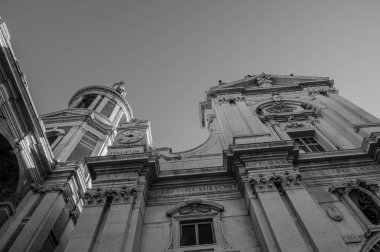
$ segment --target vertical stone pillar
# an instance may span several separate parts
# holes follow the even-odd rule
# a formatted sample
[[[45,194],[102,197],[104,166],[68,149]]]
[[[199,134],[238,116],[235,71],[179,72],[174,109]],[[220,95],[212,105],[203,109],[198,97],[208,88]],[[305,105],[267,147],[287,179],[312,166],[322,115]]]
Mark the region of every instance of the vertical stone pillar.
[[[298,216],[306,231],[309,237],[314,248],[318,251],[337,251],[347,251],[347,247],[340,236],[337,232],[332,224],[322,212],[318,205],[314,201],[306,190],[306,189],[301,186],[294,186],[292,183],[285,187],[285,191],[288,198]]]
[[[124,246],[125,246],[132,208],[135,198],[135,191],[130,192],[127,188],[119,190],[115,190],[112,192],[115,196],[113,198],[111,206],[101,234],[100,235],[99,245],[97,247],[96,251],[105,251],[112,252],[121,251]]]
[[[24,251],[40,251],[59,216],[62,210],[65,206],[65,203],[62,194],[58,191],[49,190],[48,193],[45,187],[39,187],[35,190],[39,193],[46,193],[41,201],[28,220],[15,241],[9,251],[13,252]]]
[[[73,232],[70,237],[69,241],[66,247],[65,251],[89,251],[92,246],[96,237],[96,233],[99,228],[103,211],[107,196],[101,188],[96,189],[87,191],[85,195],[86,204],[80,216]]]
[[[276,187],[277,180],[273,177],[269,177],[259,176],[261,177],[251,180],[254,187],[254,190],[270,228],[270,230],[275,240],[276,246],[279,251],[287,251],[291,252],[300,251],[309,251],[307,246],[295,224]]]
[[[136,188],[129,188],[123,187],[116,189],[103,189],[99,188],[95,190],[90,190],[85,193],[86,201],[86,205],[71,236],[65,251],[118,251],[122,251],[127,239],[127,233],[130,221],[131,214],[136,195]]]

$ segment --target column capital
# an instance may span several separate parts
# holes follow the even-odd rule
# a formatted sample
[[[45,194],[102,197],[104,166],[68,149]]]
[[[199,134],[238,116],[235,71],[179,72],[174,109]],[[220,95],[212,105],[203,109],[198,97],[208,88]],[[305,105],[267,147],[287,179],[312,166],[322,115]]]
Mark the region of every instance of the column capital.
[[[285,171],[281,173],[274,173],[265,175],[260,173],[258,176],[252,177],[248,180],[253,187],[254,193],[268,191],[274,191],[278,190],[280,193],[284,193],[284,190],[303,188],[305,187],[301,181],[302,177],[299,172],[291,171]]]
[[[112,204],[122,204],[131,203],[133,204],[137,196],[137,187],[135,186],[131,187],[124,186],[117,188],[106,188],[98,187],[95,189],[87,190],[85,193],[84,197],[86,204],[86,206],[96,206],[103,205],[108,197],[112,197]]]

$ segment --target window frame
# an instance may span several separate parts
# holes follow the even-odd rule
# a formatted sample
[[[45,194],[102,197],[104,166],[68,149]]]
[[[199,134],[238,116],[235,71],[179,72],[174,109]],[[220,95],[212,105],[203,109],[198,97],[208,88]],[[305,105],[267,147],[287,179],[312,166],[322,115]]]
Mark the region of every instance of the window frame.
[[[296,143],[295,139],[299,139],[312,137],[315,141],[317,143],[304,144],[304,146],[310,150],[311,150],[309,146],[314,146],[318,145],[320,146],[325,150],[312,151],[306,152],[300,148],[300,153],[302,154],[315,153],[319,153],[329,151],[337,150],[336,146],[335,146],[324,136],[318,130],[314,129],[308,129],[306,130],[301,130],[285,131],[285,132],[291,139],[294,143]],[[304,142],[303,139],[302,142]]]
[[[197,219],[183,220],[179,221],[180,239],[180,247],[200,246],[214,245],[217,244],[216,239],[215,231],[214,222],[212,218],[200,218],[202,219]],[[201,224],[210,224],[211,226],[211,231],[213,242],[214,243],[210,243],[200,244],[199,237],[199,225]],[[191,226],[194,225],[195,227],[195,239],[196,244],[188,245],[183,245],[182,240],[183,242],[182,236],[183,238],[183,231],[182,227],[185,226]]]

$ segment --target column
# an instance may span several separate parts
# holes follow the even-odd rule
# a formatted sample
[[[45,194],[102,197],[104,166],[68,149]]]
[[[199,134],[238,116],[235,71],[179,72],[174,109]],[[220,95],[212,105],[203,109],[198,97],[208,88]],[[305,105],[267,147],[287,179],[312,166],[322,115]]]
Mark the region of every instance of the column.
[[[110,252],[122,251],[127,241],[127,235],[132,213],[132,207],[134,203],[136,195],[136,189],[123,187],[119,188],[97,189],[86,192],[86,205],[72,234],[65,251],[105,251]]]
[[[127,236],[126,244],[123,251],[126,252],[138,252],[140,251],[140,247],[143,225],[143,217],[145,213],[145,205],[144,194],[146,194],[146,182],[144,186],[141,190],[139,188],[137,195],[134,207],[133,208],[130,220]],[[145,181],[145,177],[140,177],[140,181]]]
[[[263,212],[269,225],[270,230],[274,238],[276,246],[279,251],[286,251],[293,252],[300,251],[304,252],[309,250],[298,229],[294,222],[277,189],[275,184],[276,178],[269,176],[267,177],[261,176],[252,180],[257,198],[263,210]]]
[[[344,242],[324,213],[306,190],[300,180],[301,179],[300,174],[288,174],[283,178],[282,187],[289,201],[308,235],[313,246],[316,251],[323,251],[327,252],[332,251],[336,252],[341,251],[347,251],[348,249]]]
[[[51,191],[46,193],[41,201],[25,225],[21,232],[18,236],[13,245],[9,250],[10,252],[27,251],[40,251],[45,241],[48,236],[61,212],[65,205],[64,200],[60,192],[55,191]],[[43,189],[40,193],[44,193]]]
[[[88,190],[85,194],[85,199],[86,203],[83,210],[73,231],[70,237],[67,245],[65,251],[89,251],[93,244],[96,237],[96,232],[100,225],[103,212],[106,201],[107,196],[104,191],[100,188],[93,190]]]

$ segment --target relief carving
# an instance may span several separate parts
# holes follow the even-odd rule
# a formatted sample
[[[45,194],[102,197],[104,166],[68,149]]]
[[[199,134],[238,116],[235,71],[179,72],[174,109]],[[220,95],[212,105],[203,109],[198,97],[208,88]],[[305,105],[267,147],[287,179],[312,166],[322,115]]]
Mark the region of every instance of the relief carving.
[[[357,205],[353,209],[354,212],[356,212],[369,229],[376,229],[380,223],[380,201],[374,193],[378,191],[378,184],[373,182],[357,179],[358,180],[342,181],[337,182],[330,186],[329,191],[337,194],[350,204]],[[359,209],[366,218],[366,220],[361,217],[362,215],[357,212]],[[373,225],[368,225],[368,221]],[[375,190],[372,192],[368,189]],[[370,227],[374,225],[374,227]]]
[[[270,79],[273,78],[269,75],[263,72],[259,75],[254,76],[256,80],[259,87],[262,88],[272,87],[273,85],[273,81]]]
[[[110,188],[104,189],[100,187],[99,187],[94,190],[89,190],[85,192],[85,201],[87,206],[91,206],[100,205],[104,204],[107,198],[110,197],[114,200],[112,202],[113,204],[122,203],[132,203],[133,205],[135,198],[136,200],[137,192],[137,188],[135,187],[130,187],[124,186],[120,188]]]
[[[255,194],[259,192],[268,191],[274,191],[278,190],[281,193],[285,193],[285,190],[303,188],[303,183],[301,182],[302,178],[301,174],[298,172],[292,172],[286,171],[281,174],[275,173],[265,176],[262,174],[260,174],[256,177],[250,178],[249,182],[253,187]]]
[[[333,220],[339,222],[343,220],[343,215],[341,213],[336,207],[332,206],[330,208],[329,206],[326,210],[327,215]]]
[[[62,186],[57,184],[53,185],[48,185],[32,184],[31,187],[34,193],[45,194],[49,192],[59,192],[63,197],[65,204],[65,206],[69,209],[70,213],[70,215],[71,216],[75,224],[79,214],[79,210],[73,198],[73,192],[72,192],[68,183],[66,183]]]
[[[343,239],[346,244],[357,243],[361,243],[363,240],[363,236],[361,235],[351,234],[353,235],[347,235],[343,237]]]
[[[158,160],[160,158],[162,158],[167,161],[177,160],[181,160],[182,158],[180,154],[178,153],[172,153],[172,149],[167,147],[158,148],[152,147],[151,146],[150,150],[152,154],[152,155],[157,156]]]

